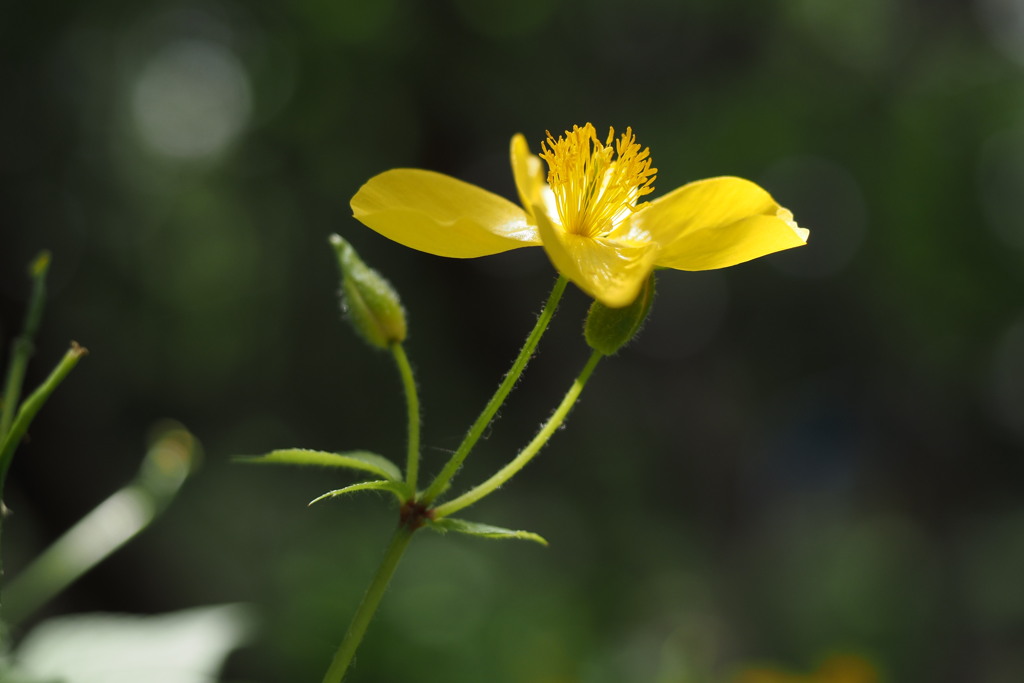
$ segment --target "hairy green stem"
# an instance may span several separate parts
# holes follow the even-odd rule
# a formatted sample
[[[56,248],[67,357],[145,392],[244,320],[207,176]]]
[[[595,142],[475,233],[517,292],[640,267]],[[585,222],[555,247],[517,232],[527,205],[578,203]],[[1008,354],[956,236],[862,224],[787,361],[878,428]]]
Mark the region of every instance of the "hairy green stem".
[[[408,417],[408,429],[407,433],[408,445],[406,473],[406,481],[414,496],[417,486],[420,452],[420,408],[416,385],[412,369],[401,343],[392,343],[390,347],[401,377],[406,398]]]
[[[532,460],[566,419],[599,361],[604,356],[600,352],[594,351],[581,372],[575,380],[560,404],[530,443],[509,463],[487,480],[458,497],[435,508],[434,513],[436,518],[442,518],[473,504],[496,490],[509,480]]]
[[[45,281],[50,259],[50,253],[44,250],[30,263],[29,271],[33,284],[22,333],[13,341],[3,397],[0,407],[0,440],[7,434],[11,426],[19,401],[25,373],[28,361],[33,352],[33,341],[41,321],[45,300]]]
[[[463,462],[507,397],[523,372],[553,316],[567,284],[567,279],[563,276],[559,276],[537,321],[509,371],[492,397],[470,429],[462,443],[427,489],[422,498],[424,503],[429,504],[447,488]]]
[[[348,669],[397,567],[412,537],[414,530],[404,519],[393,535],[378,569],[361,602],[337,651],[323,679],[323,683],[340,683]]]

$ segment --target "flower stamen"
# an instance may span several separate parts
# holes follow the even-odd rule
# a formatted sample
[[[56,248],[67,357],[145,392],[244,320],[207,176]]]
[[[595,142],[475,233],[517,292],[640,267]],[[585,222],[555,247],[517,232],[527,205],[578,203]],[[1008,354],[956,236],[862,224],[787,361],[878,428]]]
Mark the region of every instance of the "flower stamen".
[[[557,139],[548,131],[540,156],[549,164],[548,183],[552,190],[562,227],[567,233],[590,237],[599,237],[607,234],[630,214],[643,206],[636,204],[640,198],[652,192],[657,169],[652,167],[649,148],[641,149],[630,127],[615,141],[614,129],[610,127],[607,139],[602,145],[592,124],[588,123],[583,128],[575,126]]]

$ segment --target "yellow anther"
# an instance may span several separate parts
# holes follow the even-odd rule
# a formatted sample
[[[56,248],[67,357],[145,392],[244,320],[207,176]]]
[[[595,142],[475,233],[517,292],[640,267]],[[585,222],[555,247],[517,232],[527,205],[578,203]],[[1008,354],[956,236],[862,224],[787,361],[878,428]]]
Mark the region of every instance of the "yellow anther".
[[[599,237],[609,232],[632,212],[638,209],[638,200],[652,191],[657,169],[652,169],[649,148],[641,149],[630,128],[616,141],[612,127],[604,144],[597,138],[594,126],[588,123],[584,127],[575,126],[557,139],[548,131],[540,156],[549,164],[548,183],[552,190],[562,228],[568,233],[591,237]]]

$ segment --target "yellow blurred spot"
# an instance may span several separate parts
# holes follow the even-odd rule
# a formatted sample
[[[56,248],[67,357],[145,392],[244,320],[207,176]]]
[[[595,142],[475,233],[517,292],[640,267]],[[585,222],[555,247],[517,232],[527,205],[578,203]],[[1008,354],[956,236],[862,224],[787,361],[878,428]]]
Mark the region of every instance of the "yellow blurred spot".
[[[153,428],[144,468],[168,480],[178,482],[197,466],[201,451],[200,443],[190,432],[177,422],[168,420],[159,423]]]
[[[814,680],[820,683],[879,683],[880,677],[874,666],[866,659],[857,655],[834,655],[824,661],[819,668],[817,676]]]
[[[869,660],[859,655],[849,654],[836,654],[825,659],[814,673],[803,675],[785,671],[774,667],[754,667],[743,670],[732,683],[880,683],[881,679],[877,670]]]
[[[42,250],[30,264],[30,273],[32,277],[39,277],[45,274],[49,266],[52,257],[51,252],[47,250]]]

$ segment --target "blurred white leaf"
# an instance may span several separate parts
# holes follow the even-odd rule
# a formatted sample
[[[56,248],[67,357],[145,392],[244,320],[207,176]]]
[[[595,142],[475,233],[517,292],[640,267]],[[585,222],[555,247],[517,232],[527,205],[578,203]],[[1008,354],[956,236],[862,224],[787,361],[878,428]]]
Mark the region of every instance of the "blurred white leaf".
[[[26,673],[39,678],[59,680],[70,683],[212,683],[229,653],[247,640],[252,630],[253,618],[249,609],[241,605],[222,605],[189,609],[164,615],[146,616],[103,614],[74,615],[46,620],[25,637],[16,654],[19,666]]]

